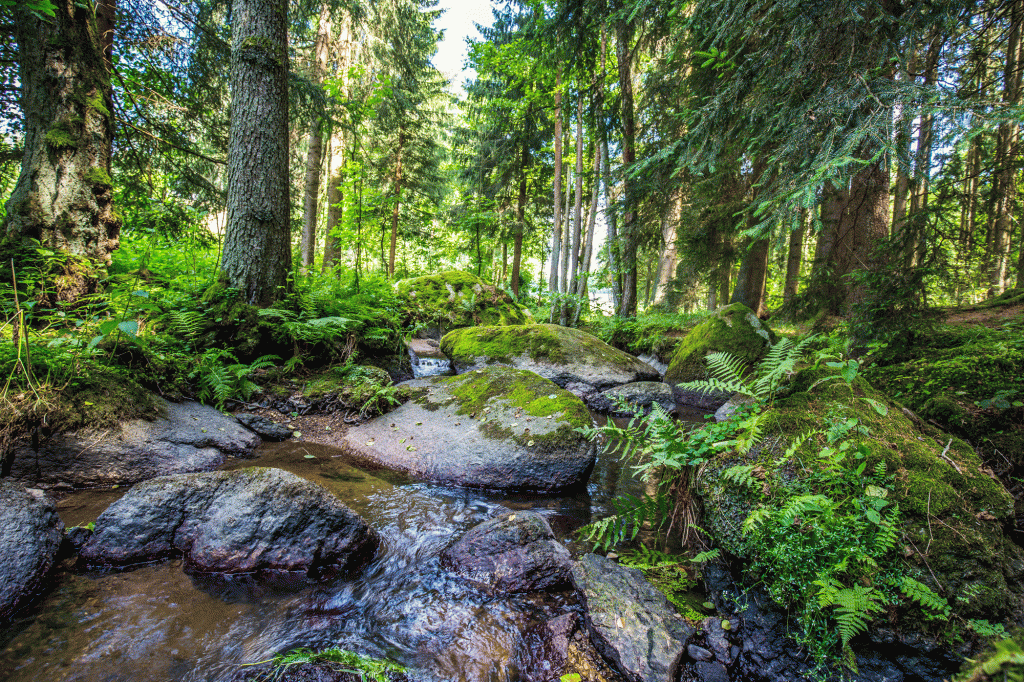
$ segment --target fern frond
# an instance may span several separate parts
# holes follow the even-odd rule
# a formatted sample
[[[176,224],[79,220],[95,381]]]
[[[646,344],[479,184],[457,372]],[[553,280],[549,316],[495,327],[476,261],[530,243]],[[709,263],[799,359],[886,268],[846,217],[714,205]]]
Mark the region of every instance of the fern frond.
[[[748,365],[741,359],[728,352],[716,352],[707,355],[705,359],[708,366],[709,376],[718,379],[723,383],[744,386],[743,376]]]
[[[690,559],[690,562],[695,564],[700,563],[706,563],[718,559],[721,553],[719,548],[716,548],[699,553]]]
[[[894,548],[900,536],[900,532],[896,522],[899,517],[899,508],[897,503],[891,507],[887,513],[886,517],[878,527],[878,532],[875,537],[873,543],[873,551],[875,556],[882,557]]]
[[[776,462],[776,466],[780,467],[791,459],[804,443],[813,436],[819,433],[816,429],[802,433],[792,440],[789,446],[784,453]]]
[[[266,308],[257,310],[258,316],[281,320],[283,322],[291,322],[297,320],[297,315],[291,311],[273,308]]]
[[[772,512],[771,508],[764,506],[760,506],[752,511],[745,520],[743,524],[743,533],[748,534],[762,524],[766,520],[772,516]]]
[[[717,378],[710,378],[708,379],[682,383],[677,386],[684,390],[698,391],[704,393],[722,392],[731,394],[738,393],[749,395],[749,389],[744,383],[727,381]]]
[[[756,465],[754,464],[749,464],[745,465],[736,465],[722,471],[721,478],[726,481],[749,490],[757,490],[760,486],[760,482],[752,473]]]
[[[876,588],[857,585],[848,588],[844,587],[833,578],[818,580],[813,583],[821,588],[818,593],[818,603],[821,608],[836,607],[835,617],[843,646],[847,646],[852,638],[867,630],[868,625],[875,614],[884,609],[877,601],[880,595]]]
[[[781,525],[786,526],[791,525],[796,518],[807,516],[810,514],[820,513],[833,505],[833,501],[824,495],[816,494],[818,495],[803,495],[792,498],[787,503],[782,509],[777,520]]]
[[[282,359],[276,355],[263,355],[250,363],[249,368],[251,370],[265,369],[275,367],[278,362]]]
[[[936,617],[948,619],[951,613],[951,608],[946,600],[932,590],[926,585],[908,576],[903,576],[900,582],[900,590],[902,594],[912,601],[916,603]]]
[[[190,340],[194,340],[202,331],[204,321],[204,317],[202,313],[195,311],[175,311],[170,311],[169,315],[173,329],[179,334],[186,337]]]

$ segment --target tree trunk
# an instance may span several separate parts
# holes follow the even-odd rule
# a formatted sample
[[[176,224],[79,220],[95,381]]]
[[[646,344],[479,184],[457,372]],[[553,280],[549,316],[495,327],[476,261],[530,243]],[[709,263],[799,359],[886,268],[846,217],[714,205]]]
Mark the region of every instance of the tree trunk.
[[[549,291],[553,294],[558,293],[561,240],[562,242],[561,207],[562,153],[562,139],[561,72],[560,67],[556,74],[555,106],[554,143],[554,170],[553,207],[554,211],[549,283]]]
[[[919,265],[923,258],[923,251],[926,245],[927,208],[932,156],[934,115],[930,113],[921,114],[915,157],[914,174],[910,195],[910,207],[906,222],[907,230],[904,241],[904,264],[908,269]],[[940,33],[935,30],[930,41],[924,65],[924,86],[933,86],[937,80],[938,70],[938,62],[943,41]]]
[[[662,217],[662,234],[663,248],[658,267],[657,287],[653,301],[654,305],[669,305],[674,308],[670,303],[673,298],[670,294],[678,265],[677,234],[677,229],[680,218],[683,198],[681,190],[677,189],[674,195],[670,200]]]
[[[908,163],[902,155],[898,155],[896,180],[894,186],[892,225],[891,232],[896,235],[904,230],[907,214],[907,208],[910,186],[910,169]],[[896,143],[897,148],[901,149],[906,159],[910,159],[912,139],[911,130],[913,121],[913,117],[908,107],[904,106],[898,124]],[[905,58],[901,60],[900,79],[904,81],[914,80],[917,69],[917,43],[916,39],[910,39],[907,46]]]
[[[242,291],[244,301],[250,304],[267,305],[276,300],[286,283],[291,263],[290,210],[288,164],[288,90],[287,3],[283,0],[232,0],[231,114],[228,167],[227,225],[222,267],[227,284]]]
[[[582,94],[578,94],[576,131],[575,184],[575,193],[573,215],[573,222],[572,245],[570,253],[569,293],[575,294],[577,288],[579,261],[582,233],[583,219],[582,215],[583,193],[583,120],[584,107]]]
[[[797,228],[790,231],[789,239],[786,278],[784,288],[784,302],[787,303],[796,296],[798,290],[800,271],[802,262],[804,233],[807,220],[807,209],[800,209]]]
[[[858,270],[874,270],[877,266],[875,248],[887,238],[889,222],[889,198],[887,177],[879,161],[861,170],[844,188],[826,187],[822,210],[823,225],[816,252],[817,283],[827,279],[830,288],[826,293],[826,309],[833,314],[848,315],[855,304],[863,300],[865,293],[864,287],[851,281],[847,275]]]
[[[602,72],[599,77],[598,99],[599,99],[597,110],[602,113],[598,129],[603,160],[603,180],[605,193],[606,213],[606,258],[611,281],[613,304],[613,310],[618,313],[621,300],[621,280],[619,274],[617,212],[614,198],[610,165],[608,123],[610,112],[606,109],[605,80],[603,66],[606,62],[607,52],[607,35],[602,27],[601,36],[601,48]]]
[[[582,299],[585,295],[587,282],[591,266],[596,223],[597,207],[599,201],[600,175],[602,159],[601,146],[595,143],[594,148],[594,159],[592,171],[592,193],[587,217],[586,238],[583,258],[581,263],[577,289],[574,293]]]
[[[344,217],[344,197],[346,134],[345,128],[339,125],[331,141],[331,161],[329,169],[328,209],[325,228],[324,251],[322,270],[325,272],[336,264],[340,255],[340,246],[338,233]],[[344,97],[349,97],[348,70],[354,56],[354,48],[350,40],[350,22],[346,18],[342,23],[337,44],[337,51],[339,55],[338,74],[342,80]]]
[[[54,17],[43,21],[20,9],[15,9],[14,30],[19,52],[19,74],[24,125],[24,147],[20,175],[6,206],[2,235],[11,243],[37,239],[45,247],[80,258],[68,262],[50,303],[69,304],[94,291],[118,243],[121,222],[112,208],[111,151],[113,123],[108,60],[109,33],[100,34],[99,23],[93,21],[93,8],[80,6],[72,0],[56,0]]]
[[[751,238],[747,240],[746,249],[742,257],[736,285],[730,300],[731,303],[742,303],[751,309],[759,317],[765,317],[767,313],[764,302],[768,260],[770,249],[770,235],[765,235],[759,238]],[[763,152],[759,157],[755,158],[751,178],[751,188],[752,206],[756,204],[766,164],[766,156]],[[752,231],[757,225],[758,220],[751,209],[747,218],[747,232]]]
[[[995,197],[992,248],[992,260],[989,281],[989,296],[1001,294],[1005,286],[1009,258],[1013,208],[1016,192],[1016,167],[1014,150],[1019,134],[1019,121],[1004,121],[998,126],[995,162]],[[1022,69],[1021,40],[1021,24],[1024,19],[1024,0],[1013,0],[1010,9],[1010,28],[1006,51],[1003,102],[1007,107],[1017,106],[1021,100]]]
[[[319,210],[319,198],[323,160],[323,135],[325,124],[324,120],[316,119],[311,123],[307,156],[304,189],[304,209],[300,253],[302,274],[306,276],[313,264],[316,247],[316,230]],[[321,9],[314,49],[314,57],[310,77],[314,83],[319,83],[326,72],[328,64],[328,45],[331,28],[329,7],[325,4]]]
[[[628,317],[635,317],[637,310],[637,231],[634,181],[630,178],[629,170],[635,161],[635,144],[636,132],[630,46],[632,35],[632,29],[626,21],[621,21],[617,26],[616,46],[617,51],[620,94],[622,131],[623,200],[622,251],[623,288],[619,314]]]
[[[525,229],[525,209],[527,198],[527,168],[529,164],[529,150],[526,140],[522,145],[519,175],[519,191],[516,218],[516,223],[514,231],[513,257],[511,286],[514,296],[518,301],[520,293],[520,271],[522,259],[522,248]]]
[[[405,141],[405,135],[404,130],[400,130],[398,139],[397,158],[394,184],[395,202],[392,214],[390,238],[390,247],[387,268],[388,277],[393,279],[395,271],[395,261],[401,200],[403,178],[402,171],[403,154]]]

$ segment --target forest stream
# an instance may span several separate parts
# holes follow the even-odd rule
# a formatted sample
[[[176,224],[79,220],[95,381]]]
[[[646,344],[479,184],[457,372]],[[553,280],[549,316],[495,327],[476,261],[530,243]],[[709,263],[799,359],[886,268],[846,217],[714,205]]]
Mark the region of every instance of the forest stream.
[[[468,529],[504,508],[537,511],[547,518],[558,539],[577,551],[590,549],[576,543],[573,532],[596,516],[607,514],[613,496],[638,491],[628,469],[612,451],[601,454],[586,489],[563,495],[521,496],[415,482],[385,471],[371,472],[349,464],[339,449],[302,442],[263,443],[257,460],[229,460],[227,470],[256,465],[282,468],[325,486],[370,523],[384,539],[375,561],[355,577],[317,585],[261,582],[247,576],[214,576],[186,574],[177,560],[120,571],[63,571],[37,605],[0,631],[0,676],[9,682],[52,680],[103,682],[150,680],[214,681],[231,679],[242,664],[261,661],[298,647],[325,648],[337,646],[376,656],[386,656],[409,668],[414,679],[481,681],[517,680],[516,653],[526,627],[578,607],[572,591],[495,598],[441,568],[438,553]],[[122,490],[74,492],[59,503],[59,513],[67,526],[91,522]]]

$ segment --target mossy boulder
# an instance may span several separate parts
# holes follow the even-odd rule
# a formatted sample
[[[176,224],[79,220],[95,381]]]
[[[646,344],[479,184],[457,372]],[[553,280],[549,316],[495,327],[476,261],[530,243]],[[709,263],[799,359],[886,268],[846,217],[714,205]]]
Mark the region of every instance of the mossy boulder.
[[[897,354],[884,350],[864,372],[870,381],[927,420],[931,420],[953,433],[972,442],[996,469],[1005,469],[1008,461],[1013,470],[999,472],[1012,477],[1024,469],[1024,339],[1020,324],[1007,324],[997,330],[974,326],[944,327],[914,346]]]
[[[554,491],[584,484],[594,464],[595,453],[592,445],[578,430],[593,424],[588,410],[579,398],[531,372],[496,365],[462,375],[416,380],[407,384],[412,400],[386,415],[349,429],[344,438],[344,447],[353,459],[408,473],[417,478],[473,487],[544,492]]]
[[[895,477],[891,501],[898,504],[902,517],[901,540],[896,544],[908,573],[948,599],[956,614],[964,618],[1020,615],[1024,604],[1024,551],[1008,537],[1004,526],[1013,514],[1013,499],[1001,483],[985,468],[975,451],[965,442],[928,425],[858,377],[849,385],[830,369],[806,369],[795,376],[785,396],[775,401],[768,415],[764,440],[748,455],[749,463],[771,468],[790,442],[800,434],[829,428],[855,418],[863,429],[860,442],[867,446],[866,467],[873,468],[881,461]],[[704,487],[707,528],[722,548],[743,557],[742,524],[761,491],[733,486],[715,474],[736,463],[734,455],[725,457],[712,467]],[[783,475],[796,478],[815,465],[816,457],[826,442],[824,434],[805,441]]]
[[[628,383],[659,380],[659,373],[653,367],[583,331],[551,324],[529,324],[531,325],[478,327],[456,330],[441,339],[441,350],[450,358],[457,373],[492,365],[506,365],[534,372],[586,398],[598,391]]]
[[[392,383],[390,376],[386,371],[377,367],[365,365],[346,364],[332,367],[308,380],[304,385],[302,392],[305,400],[317,410],[327,412],[343,409],[353,410],[367,414],[386,411],[390,406],[387,400],[387,389]]]
[[[402,308],[402,323],[407,326],[420,325],[428,335],[438,338],[451,329],[476,325],[518,325],[532,322],[529,312],[517,303],[504,291],[471,273],[457,270],[402,280],[395,284],[396,296]]]
[[[764,357],[776,339],[775,333],[763,323],[752,310],[739,302],[722,308],[691,331],[676,348],[664,378],[665,382],[673,385],[707,379],[709,375],[706,360],[707,355],[717,352],[728,352],[748,365],[753,365]],[[676,388],[677,398],[682,402],[707,409],[715,409],[726,401],[730,395],[713,393],[709,394],[688,391]]]

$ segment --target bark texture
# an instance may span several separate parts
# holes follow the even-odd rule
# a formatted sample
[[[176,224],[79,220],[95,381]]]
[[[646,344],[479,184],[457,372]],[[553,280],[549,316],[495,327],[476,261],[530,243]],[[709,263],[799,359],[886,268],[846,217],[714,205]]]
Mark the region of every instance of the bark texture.
[[[303,228],[301,240],[301,261],[303,274],[307,274],[314,261],[316,246],[316,231],[319,209],[319,200],[323,155],[325,122],[319,118],[311,122],[305,174]],[[321,10],[315,43],[311,77],[314,82],[320,82],[328,66],[328,46],[331,27],[329,7],[325,5]]]
[[[989,296],[999,295],[1004,290],[1010,253],[1013,209],[1016,193],[1016,163],[1015,154],[1019,133],[1019,121],[1004,121],[998,127],[995,166],[994,212],[991,267],[989,281]],[[1021,30],[1024,19],[1024,0],[1013,0],[1010,6],[1010,28],[1006,52],[1003,101],[1008,107],[1018,105],[1021,100],[1022,78]]]
[[[619,22],[616,39],[620,96],[620,112],[622,127],[622,165],[625,170],[622,180],[624,208],[623,212],[621,250],[621,267],[623,272],[622,293],[619,314],[628,317],[636,316],[637,309],[637,231],[634,181],[629,176],[629,169],[635,161],[636,128],[630,44],[632,40],[632,27],[625,22]]]
[[[784,288],[784,302],[789,302],[798,292],[799,279],[802,262],[804,233],[807,220],[807,209],[801,209],[798,220],[798,225],[790,232],[789,239],[786,278]]]
[[[232,0],[231,113],[228,168],[227,226],[221,271],[228,285],[241,290],[246,303],[265,306],[275,300],[286,283],[291,263],[289,182],[288,177],[288,98],[287,5],[284,0]]]
[[[42,22],[26,12],[16,11],[15,34],[18,45],[25,133],[21,172],[7,205],[3,233],[10,242],[36,240],[50,249],[86,259],[93,265],[71,262],[55,284],[55,303],[69,303],[94,290],[101,270],[110,263],[112,251],[117,248],[121,221],[113,210],[110,165],[113,126],[109,68],[106,54],[109,38],[104,41],[91,9],[80,7],[72,0],[57,0],[54,19]]]
[[[562,118],[561,95],[561,71],[559,70],[556,75],[555,107],[556,113],[554,128],[554,165],[553,198],[554,211],[552,241],[552,249],[549,280],[549,291],[553,294],[558,292],[561,242],[562,237],[561,216],[562,147]]]

